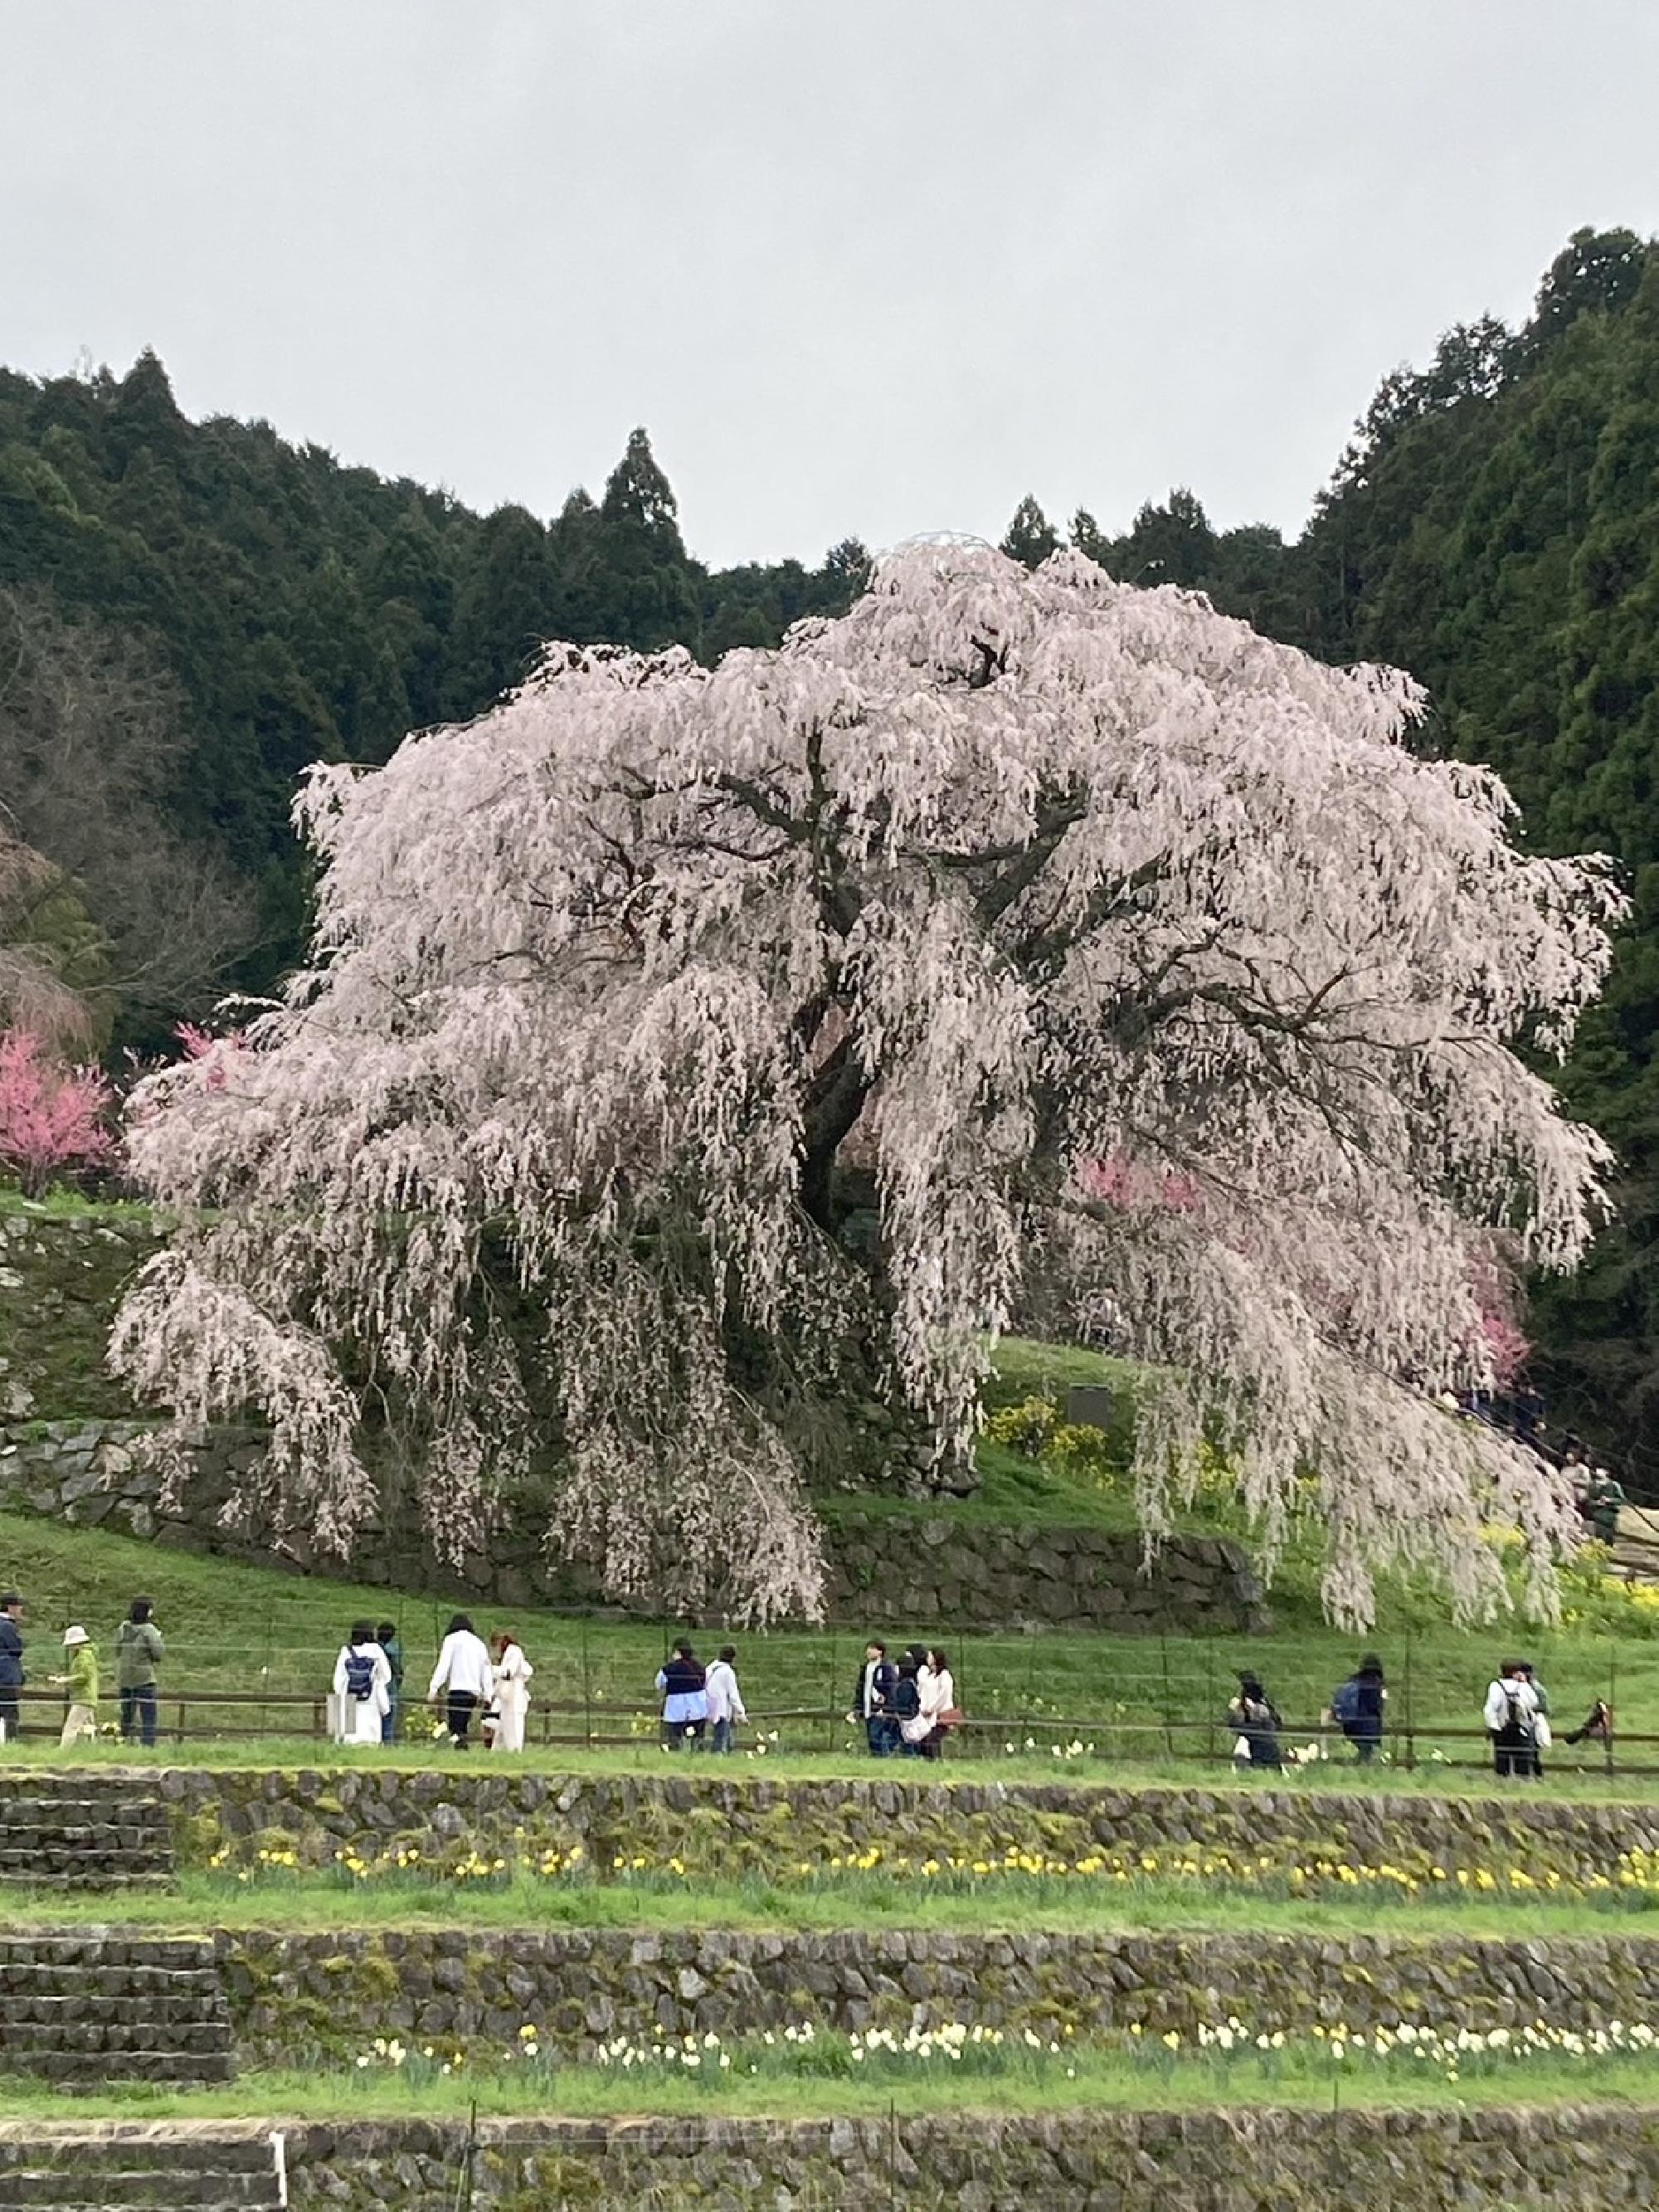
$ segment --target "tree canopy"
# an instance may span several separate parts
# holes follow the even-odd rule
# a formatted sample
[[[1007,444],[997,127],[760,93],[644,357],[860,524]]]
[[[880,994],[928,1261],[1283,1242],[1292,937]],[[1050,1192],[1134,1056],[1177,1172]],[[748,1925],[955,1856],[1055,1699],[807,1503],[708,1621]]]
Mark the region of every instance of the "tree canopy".
[[[445,1541],[556,1437],[555,1540],[600,1558],[611,1589],[691,1604],[714,1595],[753,1619],[818,1604],[815,1526],[778,1395],[837,1382],[854,1349],[949,1457],[969,1449],[988,1346],[1033,1272],[1069,1333],[1111,1328],[1152,1367],[1136,1431],[1140,1497],[1154,1529],[1218,1424],[1272,1553],[1297,1480],[1316,1469],[1333,1610],[1363,1622],[1378,1559],[1416,1559],[1445,1573],[1460,1605],[1491,1596],[1497,1565],[1478,1536],[1483,1477],[1546,1551],[1563,1510],[1530,1459],[1450,1427],[1420,1385],[1490,1379],[1480,1285],[1502,1260],[1569,1267],[1590,1233],[1602,1150],[1516,1054],[1561,1052],[1604,974],[1616,896],[1595,863],[1527,860],[1506,842],[1507,795],[1486,772],[1417,758],[1404,741],[1425,708],[1409,679],[1375,668],[1332,670],[1175,590],[1123,587],[1073,551],[1036,570],[976,545],[924,545],[885,560],[849,614],[720,662],[560,646],[515,698],[469,726],[410,738],[380,771],[313,770],[302,811],[319,869],[313,962],[245,1035],[140,1086],[129,1141],[136,1170],[187,1226],[127,1300],[114,1338],[117,1364],[138,1389],[193,1421],[258,1407],[286,1506],[343,1547],[374,1507],[362,1440],[370,1404],[387,1407],[425,1467],[428,1525]],[[872,1264],[840,1235],[850,1176],[872,1187],[878,1228]]]

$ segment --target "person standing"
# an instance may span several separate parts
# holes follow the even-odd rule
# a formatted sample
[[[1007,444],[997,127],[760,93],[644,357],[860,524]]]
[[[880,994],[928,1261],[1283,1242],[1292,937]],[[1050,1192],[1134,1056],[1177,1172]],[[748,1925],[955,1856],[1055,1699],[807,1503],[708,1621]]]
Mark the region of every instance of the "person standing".
[[[705,1686],[713,1751],[729,1753],[734,1747],[735,1729],[747,1716],[735,1671],[736,1649],[729,1644],[721,1648],[715,1662],[708,1670]]]
[[[1357,1758],[1360,1764],[1371,1764],[1382,1742],[1387,1692],[1382,1662],[1374,1653],[1363,1656],[1355,1673],[1334,1690],[1328,1716],[1335,1721],[1355,1747]]]
[[[1228,1726],[1236,1731],[1234,1764],[1240,1768],[1258,1766],[1283,1771],[1283,1759],[1278,1739],[1281,1722],[1258,1676],[1248,1670],[1238,1674],[1239,1691],[1229,1705],[1226,1716]]]
[[[395,1623],[381,1622],[376,1629],[375,1638],[386,1656],[389,1670],[388,1705],[381,1723],[381,1742],[389,1745],[395,1741],[400,1711],[404,1668],[404,1651]]]
[[[682,1638],[675,1643],[671,1656],[656,1675],[656,1687],[664,1698],[662,1715],[668,1747],[673,1749],[692,1746],[702,1737],[708,1713],[705,1670],[696,1660],[690,1643]]]
[[[914,1650],[907,1650],[899,1663],[890,1705],[898,1731],[897,1753],[903,1757],[918,1758],[923,1756],[922,1744],[933,1724],[922,1715],[919,1676],[919,1662]]]
[[[355,1747],[378,1745],[382,1741],[382,1723],[389,1705],[390,1665],[370,1620],[356,1621],[337,1659],[331,1683],[336,1711],[335,1741]]]
[[[453,1748],[467,1749],[472,1715],[493,1695],[494,1676],[488,1648],[474,1630],[470,1616],[459,1613],[452,1618],[428,1686],[428,1702],[434,1704],[444,1697],[447,1729]]]
[[[945,1651],[940,1647],[930,1647],[916,1678],[921,1717],[929,1723],[927,1733],[919,1741],[922,1757],[937,1761],[941,1757],[945,1736],[961,1717],[957,1707],[954,1683]]]
[[[117,1680],[120,1702],[121,1740],[131,1742],[137,1728],[145,1747],[153,1747],[156,1742],[158,1712],[158,1671],[165,1650],[162,1638],[153,1620],[153,1601],[146,1595],[133,1598],[127,1619],[121,1623],[116,1637]]]
[[[60,1747],[66,1747],[85,1738],[96,1739],[99,1688],[99,1665],[97,1650],[83,1626],[71,1626],[65,1632],[64,1639],[67,1672],[53,1680],[68,1690],[69,1705],[60,1735]]]
[[[890,1756],[898,1749],[898,1722],[891,1705],[898,1676],[882,1641],[872,1639],[866,1647],[864,1662],[856,1679],[854,1701],[849,1718],[864,1725],[870,1756]]]
[[[1536,1701],[1518,1662],[1505,1662],[1487,1690],[1483,1717],[1492,1745],[1495,1772],[1501,1778],[1529,1778],[1534,1770]]]
[[[18,1736],[20,1727],[19,1692],[27,1680],[23,1661],[25,1641],[21,1632],[24,1607],[20,1595],[13,1589],[0,1596],[0,1738],[10,1742]]]
[[[494,1671],[497,1714],[491,1748],[496,1751],[523,1752],[530,1684],[534,1672],[520,1644],[510,1632],[502,1632],[495,1640]]]
[[[1553,1740],[1547,1692],[1538,1678],[1534,1668],[1528,1662],[1522,1662],[1518,1671],[1533,1694],[1535,1706],[1529,1770],[1532,1778],[1541,1780],[1543,1773],[1541,1760],[1543,1752],[1552,1747]]]
[[[1617,1539],[1620,1510],[1626,1502],[1626,1494],[1621,1485],[1606,1467],[1595,1467],[1586,1486],[1582,1510],[1594,1528],[1596,1540],[1611,1549]]]

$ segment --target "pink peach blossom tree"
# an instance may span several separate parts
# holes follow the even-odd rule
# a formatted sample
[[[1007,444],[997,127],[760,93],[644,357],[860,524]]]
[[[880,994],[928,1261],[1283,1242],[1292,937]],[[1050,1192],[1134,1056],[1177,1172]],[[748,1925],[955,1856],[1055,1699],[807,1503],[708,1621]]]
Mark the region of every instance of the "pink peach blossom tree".
[[[114,1140],[108,1120],[114,1097],[108,1082],[95,1067],[67,1066],[55,1059],[40,1037],[29,1030],[14,1028],[0,1033],[0,1170],[15,1176],[26,1195],[39,1196],[56,1176],[100,1165],[109,1157]]]
[[[389,1421],[419,1465],[434,1534],[465,1544],[538,1453],[556,1443],[553,1541],[601,1560],[611,1589],[766,1618],[820,1606],[819,1538],[782,1401],[837,1388],[854,1352],[946,1468],[970,1450],[988,1357],[1028,1279],[1079,1339],[1108,1310],[1146,1363],[1135,1474],[1152,1540],[1197,1472],[1201,1440],[1224,1446],[1269,1558],[1313,1469],[1334,1617],[1365,1621],[1379,1560],[1431,1565],[1468,1612],[1502,1590],[1478,1528],[1496,1502],[1528,1532],[1543,1592],[1562,1508],[1525,1454],[1447,1420],[1422,1385],[1480,1377],[1486,1351],[1469,1256],[1500,1238],[1518,1265],[1571,1268],[1596,1219],[1604,1152],[1527,1062],[1564,1049],[1604,975],[1619,897],[1601,862],[1528,858],[1510,842],[1510,801],[1491,773],[1409,749],[1424,699],[1402,674],[1323,666],[1173,589],[1130,589],[1070,551],[1032,573],[980,545],[936,541],[886,559],[851,612],[704,671],[685,656],[553,647],[533,681],[474,724],[412,736],[381,770],[313,769],[297,807],[320,871],[313,955],[278,1007],[138,1086],[127,1139],[133,1168],[185,1224],[127,1299],[112,1338],[116,1368],[186,1425],[255,1408],[270,1424],[272,1492],[343,1551],[374,1509],[364,1424]],[[852,1158],[876,1223],[873,1259],[842,1236]]]

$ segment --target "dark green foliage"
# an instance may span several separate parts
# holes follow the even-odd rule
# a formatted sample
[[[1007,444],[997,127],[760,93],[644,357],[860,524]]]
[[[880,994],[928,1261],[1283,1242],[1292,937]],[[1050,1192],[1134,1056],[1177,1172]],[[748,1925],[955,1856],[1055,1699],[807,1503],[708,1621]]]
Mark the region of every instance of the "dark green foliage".
[[[1036,499],[1029,495],[1020,501],[1000,545],[1001,551],[1034,570],[1057,549],[1060,540]]]
[[[773,645],[794,620],[844,610],[860,586],[869,556],[848,539],[814,570],[793,562],[711,574],[684,550],[672,491],[642,430],[635,431],[599,505],[579,490],[550,526],[516,505],[482,518],[440,492],[343,465],[321,447],[289,446],[267,425],[218,419],[191,425],[178,410],[161,362],[146,351],[126,374],[35,380],[0,369],[0,582],[46,592],[68,617],[91,613],[154,653],[179,684],[186,732],[165,804],[177,830],[222,854],[242,879],[256,942],[234,979],[244,989],[266,991],[303,945],[307,902],[301,860],[288,818],[299,775],[314,760],[384,761],[410,728],[476,714],[525,675],[544,640],[614,641],[650,650],[678,642],[708,660],[735,645]]]
[[[1574,1281],[1540,1286],[1535,1324],[1556,1418],[1636,1455],[1632,1471],[1654,1483],[1659,1462],[1647,1441],[1659,1395],[1659,253],[1626,232],[1578,234],[1546,275],[1532,320],[1513,337],[1489,319],[1448,334],[1428,370],[1387,379],[1289,568],[1302,641],[1334,659],[1375,658],[1407,665],[1430,687],[1436,711],[1428,741],[1499,769],[1522,803],[1527,837],[1543,851],[1603,849],[1624,861],[1636,904],[1607,1000],[1592,1018],[1563,1080],[1570,1109],[1598,1124],[1619,1149],[1621,1220]]]

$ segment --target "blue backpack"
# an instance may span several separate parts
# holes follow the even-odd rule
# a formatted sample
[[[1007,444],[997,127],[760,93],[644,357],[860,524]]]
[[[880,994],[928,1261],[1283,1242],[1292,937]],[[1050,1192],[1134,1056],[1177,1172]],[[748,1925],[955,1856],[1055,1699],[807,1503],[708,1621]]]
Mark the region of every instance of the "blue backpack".
[[[1350,1678],[1334,1689],[1331,1699],[1331,1711],[1334,1720],[1346,1733],[1360,1717],[1359,1688],[1356,1679]]]
[[[374,1680],[374,1664],[370,1657],[352,1650],[348,1650],[345,1662],[346,1696],[360,1702],[367,1701],[371,1696]]]

